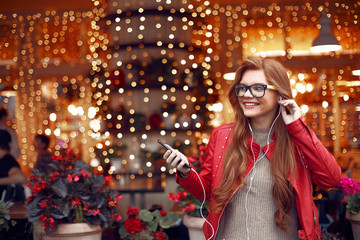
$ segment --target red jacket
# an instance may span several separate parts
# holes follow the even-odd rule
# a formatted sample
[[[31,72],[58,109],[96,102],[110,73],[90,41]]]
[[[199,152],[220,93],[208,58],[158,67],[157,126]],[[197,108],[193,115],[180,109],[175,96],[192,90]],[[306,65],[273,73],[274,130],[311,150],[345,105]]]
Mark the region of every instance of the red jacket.
[[[321,233],[318,221],[318,213],[317,208],[313,201],[312,195],[313,191],[312,186],[313,183],[321,188],[326,189],[337,185],[341,176],[341,170],[333,156],[327,150],[320,141],[315,134],[306,124],[302,118],[301,118],[287,125],[287,129],[292,138],[296,147],[294,148],[297,164],[298,178],[295,180],[294,187],[296,206],[300,225],[299,229],[303,230],[308,239],[321,239]],[[214,201],[211,195],[212,189],[219,187],[221,181],[223,165],[223,158],[226,150],[231,140],[232,132],[234,124],[227,124],[214,129],[205,152],[205,159],[199,175],[206,191],[206,200]],[[196,174],[191,170],[187,177],[183,178],[178,175],[176,179],[177,183],[186,189],[198,199],[203,200],[204,198],[203,189]],[[204,224],[203,228],[206,239],[214,239],[223,213],[209,213],[207,220],[212,226],[207,223]],[[271,161],[275,146],[276,138],[269,146],[269,150],[266,155]],[[256,160],[260,152],[260,145],[253,141],[252,146],[255,156]],[[246,172],[246,176],[250,171],[254,163],[253,154],[249,154],[248,166]],[[267,146],[263,146],[263,151],[266,152]],[[251,143],[251,137],[249,137],[249,146]]]

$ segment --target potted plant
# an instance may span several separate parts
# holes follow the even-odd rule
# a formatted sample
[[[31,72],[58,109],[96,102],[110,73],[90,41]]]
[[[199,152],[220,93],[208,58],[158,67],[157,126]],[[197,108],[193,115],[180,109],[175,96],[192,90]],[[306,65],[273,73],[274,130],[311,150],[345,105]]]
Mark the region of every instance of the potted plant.
[[[138,239],[147,240],[164,240],[168,239],[167,234],[162,230],[169,228],[175,224],[178,219],[177,213],[169,213],[164,210],[158,210],[150,211],[146,209],[139,210],[138,208],[129,206],[127,211],[128,219],[124,221],[122,225],[119,229],[120,238],[124,240],[134,240]]]
[[[360,184],[356,182],[357,181],[353,179],[348,177],[342,177],[340,181],[340,185],[345,195],[345,196],[343,200],[346,204],[346,218],[350,220],[351,222],[354,239],[360,239],[360,213],[359,215],[360,209]]]
[[[205,221],[205,219],[208,214],[208,209],[209,201],[204,202],[196,198],[186,190],[179,186],[178,185],[176,193],[168,193],[168,198],[177,204],[182,210],[185,214],[183,221],[184,225],[188,227],[190,239],[205,239],[203,234],[202,227]],[[198,154],[195,156],[191,156],[187,158],[197,172],[199,172],[202,164],[203,164],[204,158],[203,160],[205,150],[205,146],[200,145]]]
[[[94,175],[86,163],[80,160],[68,149],[63,152],[65,153],[58,156],[54,156],[47,169],[42,171],[34,168],[33,173],[29,178],[27,185],[31,191],[31,195],[27,200],[27,210],[28,220],[33,223],[41,223],[43,239],[45,235],[52,236],[59,234],[59,230],[69,224],[79,223],[86,228],[90,227],[91,235],[96,235],[98,239],[101,239],[101,228],[109,227],[113,222],[121,219],[120,215],[116,213],[116,208],[122,197],[109,189],[109,185],[112,179],[111,176]],[[79,229],[82,227],[72,227],[72,229]],[[40,236],[33,236],[37,238]]]
[[[11,220],[11,218],[9,214],[9,210],[14,204],[14,203],[9,201],[7,202],[2,201],[4,200],[0,200],[0,236],[1,240],[2,238],[8,230],[9,230],[10,226],[14,226],[16,223],[16,221],[15,220]]]

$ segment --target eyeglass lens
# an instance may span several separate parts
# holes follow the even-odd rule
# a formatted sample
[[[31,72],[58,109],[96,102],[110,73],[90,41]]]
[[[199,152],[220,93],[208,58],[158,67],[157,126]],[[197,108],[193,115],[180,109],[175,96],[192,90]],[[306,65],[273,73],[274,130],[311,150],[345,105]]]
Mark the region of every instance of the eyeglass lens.
[[[248,90],[250,90],[251,95],[254,97],[263,97],[265,93],[266,87],[266,85],[255,84],[250,86],[248,86],[241,84],[239,84],[235,86],[235,92],[238,97],[243,97],[247,91]]]

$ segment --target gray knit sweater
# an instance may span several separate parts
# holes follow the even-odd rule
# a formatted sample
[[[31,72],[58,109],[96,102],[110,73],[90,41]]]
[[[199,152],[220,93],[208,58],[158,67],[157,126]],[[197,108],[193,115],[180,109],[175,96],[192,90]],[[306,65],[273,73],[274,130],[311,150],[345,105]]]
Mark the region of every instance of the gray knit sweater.
[[[295,200],[290,211],[290,215],[293,220],[291,227],[292,231],[288,233],[282,231],[276,227],[276,223],[274,218],[274,214],[278,208],[272,194],[273,181],[272,181],[270,161],[266,156],[262,157],[264,153],[262,149],[254,167],[245,180],[246,186],[235,193],[226,207],[216,235],[216,240],[257,240],[261,239],[274,240],[289,240],[298,239],[297,224],[297,216]],[[262,146],[267,145],[268,130],[264,130],[254,129],[254,140]]]

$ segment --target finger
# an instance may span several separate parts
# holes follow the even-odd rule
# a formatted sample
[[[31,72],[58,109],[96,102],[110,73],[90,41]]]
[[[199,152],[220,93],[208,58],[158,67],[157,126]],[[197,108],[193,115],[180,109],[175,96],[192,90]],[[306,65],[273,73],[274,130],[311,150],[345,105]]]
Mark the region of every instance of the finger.
[[[170,155],[172,152],[170,150],[166,150],[166,151],[163,156],[164,159],[167,159]]]
[[[173,160],[174,162],[174,157],[175,159],[177,155],[175,151],[171,152],[168,150],[166,154],[170,153],[169,154],[167,158],[165,158],[165,159],[168,164],[172,165]]]
[[[286,111],[286,109],[281,103],[280,107],[281,115],[283,116],[287,114]]]
[[[172,163],[172,166],[178,168],[182,162],[182,155],[180,154],[178,155],[174,158],[174,159]]]
[[[166,144],[165,144],[172,153],[174,150],[170,145]]]

